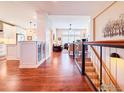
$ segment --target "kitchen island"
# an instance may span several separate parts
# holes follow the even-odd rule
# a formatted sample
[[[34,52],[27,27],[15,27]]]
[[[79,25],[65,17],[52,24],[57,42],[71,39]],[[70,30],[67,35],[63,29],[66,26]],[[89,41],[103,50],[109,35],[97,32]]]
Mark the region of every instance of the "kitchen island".
[[[42,42],[38,41],[22,41],[24,42],[20,42],[20,66],[18,67],[23,68],[36,68],[45,61],[45,57],[43,56],[44,54],[43,53],[43,49],[44,47]]]

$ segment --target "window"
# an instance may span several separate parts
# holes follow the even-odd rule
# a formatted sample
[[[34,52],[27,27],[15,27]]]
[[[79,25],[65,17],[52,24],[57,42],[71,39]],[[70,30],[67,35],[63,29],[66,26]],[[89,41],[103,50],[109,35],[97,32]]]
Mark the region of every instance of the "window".
[[[61,41],[63,46],[65,43],[73,43],[73,41],[82,40],[80,39],[86,38],[87,34],[86,36],[87,32],[87,29],[71,29],[73,30],[65,29],[57,29],[57,35],[59,38],[60,36],[62,40]]]
[[[64,45],[66,43],[73,43],[73,41],[80,40],[81,38],[81,30],[73,30],[69,31],[71,30],[65,30],[67,31],[63,31],[62,36],[62,45]]]

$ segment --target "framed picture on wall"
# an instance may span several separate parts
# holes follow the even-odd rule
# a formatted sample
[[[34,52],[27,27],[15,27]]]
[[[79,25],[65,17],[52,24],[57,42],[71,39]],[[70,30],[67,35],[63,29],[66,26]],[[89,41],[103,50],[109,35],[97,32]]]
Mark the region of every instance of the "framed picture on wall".
[[[32,36],[27,36],[27,40],[32,40]]]
[[[17,37],[17,41],[24,41],[25,39],[25,38],[24,34],[19,34],[18,32],[16,39]]]

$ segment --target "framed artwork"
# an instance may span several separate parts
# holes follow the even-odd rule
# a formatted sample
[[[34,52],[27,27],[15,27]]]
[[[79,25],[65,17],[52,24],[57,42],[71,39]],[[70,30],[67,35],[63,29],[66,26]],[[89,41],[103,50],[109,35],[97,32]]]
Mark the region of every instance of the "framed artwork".
[[[114,20],[116,19],[114,19],[110,21],[108,21],[108,22],[105,26],[103,30],[103,36],[105,37],[109,37],[120,36],[124,36],[124,14],[122,15],[120,15],[118,19]]]
[[[32,40],[32,36],[27,36],[27,40]]]
[[[24,34],[18,34],[17,32],[16,36],[17,35],[16,39],[17,37],[17,41],[24,41],[25,39],[25,38]]]

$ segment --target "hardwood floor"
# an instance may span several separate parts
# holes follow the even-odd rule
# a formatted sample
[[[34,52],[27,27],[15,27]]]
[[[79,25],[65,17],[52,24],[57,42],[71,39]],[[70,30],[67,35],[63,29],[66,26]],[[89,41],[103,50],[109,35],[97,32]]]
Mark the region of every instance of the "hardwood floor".
[[[72,59],[71,60],[67,53],[66,51],[62,51],[62,53],[53,53],[52,57],[41,65],[39,68],[35,69],[18,69],[19,63],[18,61],[14,61],[0,62],[0,91],[92,91],[92,90],[89,86],[84,76],[81,76],[81,75],[78,70],[75,64]]]

